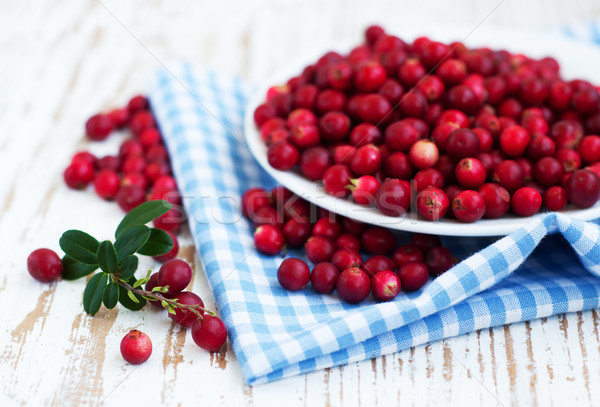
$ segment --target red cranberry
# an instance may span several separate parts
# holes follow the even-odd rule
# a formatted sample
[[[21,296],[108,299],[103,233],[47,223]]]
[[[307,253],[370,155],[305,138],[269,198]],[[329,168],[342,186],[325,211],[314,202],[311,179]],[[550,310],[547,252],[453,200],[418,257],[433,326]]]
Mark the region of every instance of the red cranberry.
[[[326,148],[319,146],[315,146],[303,151],[299,160],[299,165],[302,172],[306,177],[314,181],[322,179],[325,172],[333,163],[333,161],[330,152]]]
[[[510,200],[511,198],[509,192],[503,187],[498,184],[492,183],[488,183],[481,186],[478,191],[485,201],[485,212],[484,217],[491,219],[499,218],[508,213],[510,206]]]
[[[298,108],[290,112],[290,113],[287,117],[287,127],[292,128],[296,125],[302,123],[317,124],[317,118],[314,113],[310,110],[301,108]]]
[[[327,78],[329,85],[333,88],[337,90],[344,90],[350,87],[351,83],[352,70],[352,66],[348,63],[344,61],[340,61],[332,65],[327,68]]]
[[[278,117],[275,118],[272,118],[266,121],[261,125],[259,130],[261,137],[266,143],[270,144],[274,144],[275,138],[278,139],[282,136],[274,136],[274,132],[283,129],[285,131],[286,121]],[[286,132],[282,133],[287,135]],[[279,141],[285,141],[285,139]]]
[[[358,115],[362,121],[374,124],[378,124],[385,119],[388,114],[390,113],[392,108],[388,100],[379,94],[368,94],[361,98]]]
[[[569,202],[573,203],[577,208],[587,208],[592,206],[597,202],[600,195],[600,177],[593,172],[585,169],[574,171],[568,180],[567,180],[565,188]]]
[[[502,132],[500,138],[500,146],[503,153],[511,157],[515,157],[523,155],[529,144],[531,137],[527,130],[520,126],[515,125],[505,128]]]
[[[124,174],[135,173],[143,173],[146,166],[146,160],[141,156],[128,156],[123,162],[121,169]],[[119,170],[117,169],[110,168],[114,171]]]
[[[340,111],[344,108],[346,101],[346,97],[344,93],[332,89],[328,89],[319,93],[315,101],[315,105],[316,109],[320,114],[324,114],[330,111]]]
[[[376,273],[372,281],[372,288],[374,297],[380,301],[389,301],[395,298],[398,294],[401,288],[401,281],[397,274],[389,270],[383,270]]]
[[[96,158],[94,155],[87,151],[83,151],[75,154],[74,155],[71,160],[71,164],[75,163],[76,162],[83,161],[88,163],[94,166],[96,162]]]
[[[101,198],[108,200],[114,199],[119,189],[120,180],[118,175],[115,171],[109,170],[102,170],[96,174],[94,181],[94,186],[97,193]]]
[[[113,123],[109,115],[103,114],[97,114],[87,119],[85,126],[86,133],[88,137],[92,140],[97,141],[101,141],[106,139],[113,130]]]
[[[408,183],[397,179],[387,179],[381,183],[375,195],[375,202],[377,207],[384,215],[391,216],[401,216],[405,214],[410,207],[411,200],[410,193],[410,187]]]
[[[129,120],[129,113],[128,109],[124,108],[115,108],[108,113],[109,118],[110,118],[114,128],[116,129],[120,129],[124,128],[127,124]]]
[[[334,142],[340,142],[345,140],[350,130],[351,126],[350,118],[342,112],[331,111],[322,116],[319,121],[319,128],[321,132],[321,136],[325,141],[333,143]]]
[[[565,172],[572,172],[581,167],[581,160],[580,156],[576,151],[566,148],[562,148],[557,151],[555,156],[562,164]]]
[[[522,117],[521,125],[534,137],[547,135],[549,128],[548,124],[542,116],[532,115]]]
[[[303,289],[308,283],[310,279],[310,271],[306,263],[300,259],[296,258],[288,258],[282,262],[277,271],[277,279],[282,287],[290,291],[297,291]]]
[[[566,192],[564,188],[560,186],[552,186],[546,190],[543,194],[543,203],[546,208],[551,211],[559,211],[563,209],[567,204],[567,196]]]
[[[396,80],[392,79],[386,79],[381,87],[379,88],[378,93],[385,97],[393,106],[397,105],[400,101],[405,92],[403,88]],[[398,69],[395,66],[390,69],[394,72]],[[391,70],[386,67],[386,70]],[[404,55],[403,53],[400,55]],[[384,58],[384,56],[381,57]]]
[[[391,252],[396,245],[396,238],[390,230],[380,227],[370,227],[361,235],[361,244],[364,251],[370,254],[385,254]]]
[[[337,237],[336,242],[336,248],[339,249],[349,250],[359,252],[361,247],[360,239],[356,236],[349,233],[345,233]]]
[[[480,152],[480,145],[478,136],[471,129],[460,128],[450,133],[447,140],[446,147],[448,153],[451,157],[458,158],[474,157]]]
[[[428,102],[426,96],[418,90],[413,89],[404,95],[404,97],[400,100],[399,105],[400,112],[404,115],[413,118],[424,118],[427,112],[428,108]]]
[[[42,248],[34,251],[28,256],[27,263],[27,268],[31,276],[35,279],[41,282],[50,282],[54,281],[60,277],[62,272],[63,266],[60,258],[53,250]]]
[[[263,207],[271,205],[271,200],[269,194],[262,188],[250,188],[244,193],[241,199],[242,213],[245,217],[252,219],[259,209]]]
[[[169,157],[168,153],[166,149],[163,145],[159,144],[151,145],[146,152],[145,156],[148,161],[168,161]]]
[[[352,190],[352,195],[355,202],[361,205],[374,205],[374,198],[380,184],[378,180],[374,177],[369,175],[364,175],[359,178],[352,180],[352,184],[347,187]]]
[[[316,99],[319,92],[318,87],[312,84],[306,84],[298,87],[294,94],[294,103],[295,107],[300,108],[313,109],[315,104]]]
[[[378,148],[373,145],[366,145],[357,149],[350,160],[350,166],[353,172],[358,175],[362,175],[371,174],[377,171],[381,165],[381,154]]]
[[[399,49],[406,50],[407,46],[405,42],[399,38],[393,35],[383,34],[378,37],[373,47],[376,53],[385,53],[395,49]]]
[[[147,98],[145,96],[141,95],[136,95],[130,99],[127,105],[127,108],[130,114],[140,111],[149,109],[149,102]]]
[[[581,139],[577,150],[583,162],[588,163],[594,163],[600,161],[600,136],[594,135],[587,135]]]
[[[424,263],[420,262],[410,262],[404,264],[400,267],[398,271],[398,275],[401,281],[402,288],[406,291],[415,291],[423,287],[427,282],[429,278],[429,272],[428,268]]]
[[[144,333],[138,330],[132,330],[124,336],[120,344],[120,351],[122,356],[128,363],[136,365],[144,362],[148,360],[152,352],[152,344],[150,338]]]
[[[142,131],[139,136],[138,139],[145,152],[152,146],[161,143],[162,137],[160,133],[157,129],[153,128],[147,128]]]
[[[153,221],[154,226],[165,231],[169,231],[176,234],[179,233],[180,228],[182,224],[185,220],[185,215],[181,208],[176,208],[174,207]]]
[[[522,187],[515,191],[512,197],[511,204],[512,211],[519,216],[531,216],[538,212],[542,204],[542,196],[536,189],[529,187]]]
[[[368,123],[361,123],[353,128],[350,134],[349,141],[353,146],[357,147],[361,147],[368,144],[375,144],[380,142],[382,137],[380,130],[372,124]]]
[[[491,134],[487,129],[483,128],[474,128],[473,130],[479,139],[480,145],[480,152],[484,153],[492,150],[494,140]]]
[[[351,191],[345,187],[351,183],[352,176],[348,167],[344,165],[338,164],[328,168],[323,175],[324,188],[326,193],[339,197],[346,197]]]
[[[386,78],[386,72],[383,66],[377,62],[371,61],[364,64],[356,70],[354,78],[354,87],[360,92],[368,93],[377,90],[382,85]]]
[[[412,244],[407,244],[400,247],[394,251],[392,258],[396,266],[399,267],[406,263],[414,261],[415,262],[424,262],[424,255],[423,251],[416,246]]]
[[[169,313],[168,316],[175,322],[181,326],[189,328],[198,320],[198,316],[190,310],[186,309],[176,308],[174,314]],[[178,294],[173,297],[181,304],[195,306],[204,307],[204,303],[200,297],[192,292],[185,291]],[[196,309],[202,316],[204,313],[204,311],[200,309]]]
[[[303,246],[306,242],[310,235],[311,230],[311,226],[308,222],[301,219],[291,219],[287,221],[283,228],[283,232],[287,246],[294,248]]]
[[[429,269],[430,274],[433,276],[438,276],[444,273],[450,269],[456,263],[455,259],[450,250],[442,246],[438,246],[433,248],[429,250],[425,259],[425,263]]]
[[[450,202],[445,192],[439,188],[429,187],[418,193],[416,204],[419,215],[425,219],[431,221],[438,221],[444,217],[449,207]]]
[[[346,269],[356,267],[361,267],[362,263],[362,258],[358,252],[341,249],[334,252],[330,260],[330,261],[340,272]]]
[[[365,38],[368,44],[373,45],[377,40],[380,36],[384,35],[384,29],[377,25],[373,25],[368,27],[365,31]]]
[[[313,269],[310,275],[310,280],[311,284],[315,289],[318,293],[328,294],[334,291],[336,286],[337,280],[340,273],[336,267],[332,264],[328,262],[321,262],[316,265]]]
[[[138,141],[132,140],[125,140],[121,145],[119,149],[119,157],[124,158],[131,156],[139,156],[143,154],[143,150],[142,146]]]
[[[217,352],[225,344],[227,336],[227,331],[224,323],[218,317],[210,315],[204,315],[201,321],[199,320],[195,321],[192,327],[192,337],[195,343],[201,348],[211,352]]]
[[[179,245],[178,240],[174,234],[170,232],[166,232],[171,238],[173,243],[172,247],[168,252],[161,255],[155,256],[153,256],[154,259],[159,262],[164,263],[168,261],[173,260],[177,255],[179,251]],[[158,281],[158,273],[156,273],[157,279],[157,283]]]
[[[503,100],[506,94],[507,89],[506,82],[499,76],[495,76],[493,77],[489,77],[484,80],[484,85],[488,95],[487,102],[492,105],[496,105]]]
[[[278,228],[272,225],[265,225],[258,227],[254,233],[254,242],[258,251],[264,254],[273,255],[280,253],[285,242],[283,232]]]
[[[152,291],[153,288],[160,286],[159,282],[158,281],[158,273],[156,272],[151,275],[149,279],[146,283],[144,287],[146,291]],[[151,305],[162,310],[164,309],[161,303],[161,301],[157,300],[149,300],[150,305]],[[166,293],[162,295],[169,298],[172,298],[172,296]]]
[[[528,105],[538,105],[543,103],[546,99],[548,95],[548,88],[543,80],[539,78],[534,77],[524,80],[521,84],[519,96],[524,103]]]
[[[140,111],[132,115],[129,125],[132,132],[136,136],[140,135],[142,131],[146,129],[155,127],[156,123],[154,117],[151,112],[147,111]]]
[[[446,99],[448,107],[460,110],[468,114],[472,114],[476,112],[480,104],[475,93],[472,88],[465,85],[457,85],[448,90],[446,94]]]
[[[421,137],[418,130],[412,125],[405,121],[400,121],[392,124],[385,129],[385,143],[393,150],[407,152],[413,144],[417,142]]]
[[[415,174],[413,181],[413,186],[417,193],[429,187],[443,188],[445,183],[443,174],[439,170],[432,168],[428,168],[420,171]]]
[[[455,85],[461,82],[465,79],[467,71],[466,66],[464,62],[458,59],[445,59],[436,69],[436,75],[442,79],[446,85]]]
[[[522,167],[517,162],[510,160],[505,160],[494,167],[492,178],[494,182],[499,184],[511,192],[522,186],[524,182],[524,175]]]
[[[344,233],[348,233],[357,236],[361,235],[366,229],[368,227],[365,223],[347,218],[343,218],[341,222]]]
[[[150,182],[154,182],[157,179],[162,176],[171,174],[171,168],[169,164],[165,162],[151,162],[146,165],[143,172],[146,177]]]
[[[574,92],[572,88],[568,83],[558,80],[551,83],[549,87],[548,100],[549,105],[553,108],[557,110],[563,110],[567,109],[570,105],[572,96]]]
[[[323,236],[327,237],[331,239],[336,239],[341,233],[341,225],[336,221],[326,217],[318,220],[313,227],[312,232],[312,236]]]
[[[308,259],[313,263],[317,264],[318,263],[330,261],[332,256],[335,251],[335,244],[332,239],[324,236],[313,236],[308,239],[305,245],[306,254]]]
[[[128,212],[142,203],[146,200],[146,193],[144,189],[138,186],[132,185],[124,186],[119,189],[115,197],[118,204],[125,212]]]
[[[64,180],[68,187],[74,189],[82,189],[86,187],[94,178],[94,169],[92,164],[87,161],[80,160],[74,162],[68,166],[65,170],[63,174]]]
[[[522,104],[516,99],[512,98],[508,98],[503,101],[498,107],[498,115],[514,119],[518,119],[522,114],[523,108]]]
[[[412,167],[410,163],[409,159],[407,155],[401,152],[395,152],[388,157],[385,161],[383,166],[386,176],[390,178],[409,179],[412,174]]]
[[[580,123],[572,120],[562,120],[553,124],[550,129],[550,136],[555,141],[557,149],[566,148],[570,148],[575,149],[583,136],[583,128]]]
[[[277,116],[277,112],[275,106],[267,103],[260,105],[255,109],[253,117],[256,125],[260,127],[267,121]]]
[[[420,169],[429,168],[434,166],[438,160],[439,156],[439,151],[436,145],[432,142],[428,140],[423,139],[418,141],[414,143],[410,149],[409,154],[410,161],[414,167]]]
[[[465,188],[474,189],[480,187],[485,182],[487,174],[483,165],[477,158],[465,158],[460,160],[456,167],[455,174],[458,184]]]
[[[168,293],[173,294],[178,293],[185,289],[190,284],[192,276],[192,270],[188,263],[180,259],[173,259],[164,263],[159,270],[158,275],[159,286],[168,287]]]
[[[564,168],[560,161],[552,157],[545,157],[536,162],[534,166],[533,171],[535,178],[541,185],[546,186],[550,186],[559,184],[561,180],[564,173]]]
[[[378,272],[384,270],[392,270],[392,271],[396,269],[396,265],[394,261],[388,257],[383,255],[375,255],[370,258],[364,263],[363,268],[370,276],[374,276]]]
[[[425,253],[432,248],[437,246],[441,246],[441,241],[439,236],[419,233],[415,233],[411,240],[411,244],[415,246],[420,249],[424,253]]]
[[[362,270],[358,268],[350,268],[341,272],[337,279],[336,287],[339,297],[344,301],[353,304],[359,303],[366,299],[369,294],[371,287],[371,282],[369,276]]]
[[[267,152],[267,158],[270,165],[274,168],[282,171],[286,171],[294,167],[298,161],[299,157],[298,149],[291,144],[284,141],[269,146]]]
[[[427,73],[425,68],[418,59],[407,59],[400,67],[398,71],[398,79],[400,80],[401,84],[407,87],[412,87],[416,85]]]
[[[356,150],[353,146],[347,145],[338,145],[333,148],[333,160],[335,164],[349,165],[353,155]]]
[[[465,190],[458,195],[452,202],[452,209],[455,217],[462,222],[471,223],[481,219],[485,213],[486,210],[485,201],[481,194],[475,191],[469,190]]]
[[[259,209],[253,218],[253,222],[256,228],[263,225],[268,225],[279,226],[283,221],[283,214],[278,212],[275,208],[268,206]]]
[[[544,136],[533,137],[527,149],[527,155],[531,160],[536,161],[544,157],[554,156],[556,148],[554,141],[550,137]]]
[[[592,88],[587,88],[575,92],[572,98],[572,103],[575,110],[579,112],[584,114],[595,113],[600,109],[600,95],[596,89]]]
[[[118,171],[121,165],[121,161],[120,161],[119,157],[110,155],[108,155],[101,158],[96,161],[96,166],[98,170],[108,169],[114,171]]]

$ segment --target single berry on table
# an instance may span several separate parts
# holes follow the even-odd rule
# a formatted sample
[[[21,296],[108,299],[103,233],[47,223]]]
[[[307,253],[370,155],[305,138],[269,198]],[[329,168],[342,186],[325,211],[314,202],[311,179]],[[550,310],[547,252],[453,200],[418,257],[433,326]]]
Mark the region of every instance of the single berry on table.
[[[27,268],[31,276],[35,279],[41,282],[50,282],[54,281],[60,277],[63,269],[63,266],[61,260],[55,252],[49,249],[42,248],[34,251],[28,256],[27,263]]]
[[[152,344],[150,338],[144,333],[138,330],[133,330],[124,336],[120,344],[120,349],[122,357],[130,364],[140,364],[148,360],[152,352]]]

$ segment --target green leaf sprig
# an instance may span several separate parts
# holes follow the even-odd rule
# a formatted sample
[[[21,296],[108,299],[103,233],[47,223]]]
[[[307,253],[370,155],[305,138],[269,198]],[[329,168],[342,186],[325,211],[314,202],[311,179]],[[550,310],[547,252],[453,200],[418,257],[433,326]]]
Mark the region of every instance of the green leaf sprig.
[[[148,281],[151,271],[143,278],[137,280],[134,275],[140,261],[136,255],[157,256],[167,253],[173,248],[173,242],[169,234],[160,229],[147,227],[146,224],[167,212],[172,207],[169,202],[156,200],[143,203],[133,209],[125,216],[116,229],[114,243],[109,240],[100,242],[90,235],[80,230],[69,230],[63,233],[59,241],[60,247],[65,253],[63,260],[63,279],[74,280],[87,276],[99,269],[101,270],[90,278],[85,288],[83,296],[83,305],[86,312],[92,316],[96,314],[104,302],[105,308],[112,309],[119,303],[128,309],[136,311],[144,307],[147,301],[158,301],[171,313],[175,313],[178,308],[192,312],[201,318],[202,312],[214,314],[197,305],[180,304],[176,299],[166,298],[163,294],[167,292],[168,287],[156,287],[151,291],[144,290],[140,287]]]

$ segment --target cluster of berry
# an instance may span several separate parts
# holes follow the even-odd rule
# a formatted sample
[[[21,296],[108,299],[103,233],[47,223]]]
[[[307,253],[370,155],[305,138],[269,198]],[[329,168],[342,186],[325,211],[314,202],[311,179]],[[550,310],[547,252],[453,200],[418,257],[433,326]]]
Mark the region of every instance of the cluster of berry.
[[[398,246],[397,237],[388,229],[372,226],[336,215],[310,204],[283,187],[279,186],[270,191],[259,188],[251,188],[242,195],[242,213],[255,224],[254,240],[257,250],[264,254],[273,255],[279,254],[286,246],[292,248],[304,247],[307,259],[315,264],[312,273],[304,260],[296,258],[289,258],[283,261],[278,270],[277,277],[282,287],[293,291],[303,289],[309,282],[318,293],[330,293],[336,290],[341,299],[349,303],[358,303],[366,299],[371,291],[376,300],[385,301],[395,298],[401,290],[410,291],[418,290],[427,283],[430,275],[434,277],[444,273],[458,261],[447,248],[442,246],[439,237],[431,235],[414,234],[410,244]],[[361,252],[371,256],[364,261]]]
[[[483,218],[499,218],[510,212],[518,216],[532,216],[544,206],[550,210],[562,210],[569,202],[580,209],[596,204],[600,194],[600,88],[582,79],[567,81],[561,78],[557,61],[550,57],[539,59],[488,48],[469,49],[459,42],[446,44],[422,37],[409,44],[375,25],[366,30],[365,43],[354,48],[345,56],[331,51],[283,85],[269,88],[264,102],[254,110],[254,120],[267,147],[267,158],[273,168],[285,171],[297,169],[308,179],[323,182],[326,193],[339,197],[351,197],[357,204],[374,206],[387,216],[403,216],[416,202],[416,210],[422,219],[433,221],[452,216],[462,222],[473,222]]]
[[[99,158],[87,151],[79,152],[74,155],[70,164],[64,172],[64,179],[69,188],[82,189],[93,183],[96,193],[104,200],[115,200],[122,209],[127,212],[147,200],[167,200],[173,205],[172,209],[154,221],[156,227],[177,234],[185,219],[176,182],[173,178],[168,154],[146,97],[138,95],[132,98],[125,108],[118,108],[106,113],[100,113],[88,118],[85,127],[87,136],[93,141],[103,141],[115,130],[122,130],[128,127],[132,136],[121,144],[117,155],[109,155]]]

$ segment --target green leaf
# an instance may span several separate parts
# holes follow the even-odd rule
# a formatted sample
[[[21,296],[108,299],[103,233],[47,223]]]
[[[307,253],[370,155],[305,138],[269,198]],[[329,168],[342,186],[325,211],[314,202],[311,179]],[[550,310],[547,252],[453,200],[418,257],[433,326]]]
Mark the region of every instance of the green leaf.
[[[111,242],[107,240],[100,243],[96,256],[99,265],[102,270],[107,273],[112,274],[116,273],[119,269],[119,264],[115,248]]]
[[[146,300],[140,296],[132,294],[139,302],[132,301],[128,294],[128,290],[121,286],[119,286],[120,295],[119,298],[119,302],[126,308],[133,311],[137,311],[143,308],[146,304]],[[135,277],[128,280],[128,284],[133,285],[135,282]]]
[[[133,293],[134,292],[128,291],[127,290],[127,294],[132,301],[136,303],[139,303],[139,301]]]
[[[115,242],[114,246],[117,252],[119,261],[121,261],[130,255],[134,254],[138,249],[144,245],[150,236],[151,233],[149,228],[144,225],[136,225],[127,229],[122,233],[119,236]]]
[[[155,286],[156,287],[152,288],[151,292],[158,292],[165,293],[169,290],[168,289],[167,287]]]
[[[118,302],[119,298],[119,285],[113,282],[110,282],[104,291],[103,296],[103,301],[106,308],[111,309],[115,307]]]
[[[137,288],[142,285],[149,281],[150,277],[152,273],[152,270],[149,270],[144,278],[138,280],[133,284],[133,288]]]
[[[98,264],[85,264],[77,261],[70,257],[65,255],[62,260],[63,267],[62,274],[63,279],[68,280],[75,280],[80,278],[86,276],[94,271],[98,268]]]
[[[138,258],[134,255],[129,255],[122,260],[119,266],[121,280],[127,281],[133,276],[138,267]]]
[[[104,273],[97,273],[89,280],[84,291],[83,298],[83,304],[85,311],[89,314],[93,316],[97,313],[101,305],[104,291],[106,287],[108,280],[108,274]]]
[[[158,200],[144,202],[133,209],[125,216],[116,229],[115,236],[117,238],[127,229],[136,225],[143,225],[157,218],[167,212],[173,206],[166,201]]]
[[[137,250],[137,253],[144,255],[151,256],[156,256],[168,253],[173,247],[173,241],[169,234],[164,231],[160,229],[154,228],[150,228],[151,233],[148,240],[141,248]]]
[[[87,264],[97,264],[96,254],[98,249],[99,243],[95,238],[84,232],[77,230],[69,230],[64,232],[59,241],[61,249],[70,257],[79,262]]]

